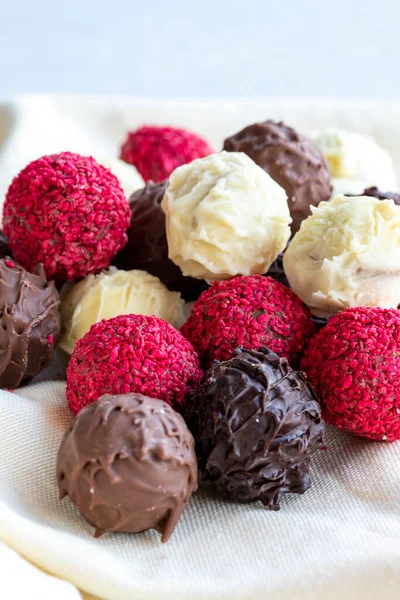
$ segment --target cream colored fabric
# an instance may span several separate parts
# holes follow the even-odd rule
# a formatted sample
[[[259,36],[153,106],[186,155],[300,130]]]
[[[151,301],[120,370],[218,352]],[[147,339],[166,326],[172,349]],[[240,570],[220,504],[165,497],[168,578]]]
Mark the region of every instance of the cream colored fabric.
[[[280,512],[269,512],[259,505],[238,505],[217,499],[207,489],[195,495],[170,541],[164,546],[155,532],[136,535],[108,534],[97,540],[69,500],[58,501],[55,474],[56,456],[61,437],[71,418],[66,402],[63,382],[46,381],[27,386],[13,393],[0,391],[0,539],[33,563],[84,591],[107,600],[310,600],[376,600],[399,600],[400,581],[400,444],[372,443],[351,437],[328,427],[327,439],[328,451],[318,453],[312,468],[313,487],[306,495],[285,497]],[[18,168],[38,154],[66,148],[84,152],[85,143],[99,145],[98,152],[114,150],[127,125],[135,126],[140,122],[162,122],[189,126],[207,134],[216,147],[223,137],[249,122],[266,117],[283,118],[307,132],[331,124],[349,127],[349,123],[367,133],[392,132],[386,141],[400,165],[400,105],[386,105],[384,119],[374,104],[364,105],[270,101],[184,104],[120,100],[113,103],[59,98],[55,100],[25,100],[13,105],[20,123],[0,157],[0,189],[4,190],[5,168]],[[0,562],[0,598],[6,600],[25,599],[5,587],[5,572],[20,585],[30,566],[12,557]],[[80,598],[77,592],[65,583],[51,580],[54,598]],[[41,574],[35,573],[27,598],[46,598]],[[41,377],[62,377],[62,364],[58,360],[51,371]],[[15,568],[4,566],[15,559]],[[36,144],[27,134],[37,135]],[[52,132],[58,126],[59,138]]]

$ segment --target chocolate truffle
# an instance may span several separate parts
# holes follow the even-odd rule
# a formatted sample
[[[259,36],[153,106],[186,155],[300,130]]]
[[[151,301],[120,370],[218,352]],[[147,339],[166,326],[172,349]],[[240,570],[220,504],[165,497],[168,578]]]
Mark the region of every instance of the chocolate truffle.
[[[143,270],[157,277],[172,291],[179,291],[184,299],[188,301],[195,300],[207,286],[205,282],[188,277],[184,277],[180,269],[168,256],[168,245],[166,235],[166,225],[164,213],[160,204],[169,181],[156,184],[148,182],[144,188],[135,192],[130,198],[131,218],[130,226],[127,232],[128,236],[128,241],[126,245],[116,256],[112,263],[120,269],[129,270]]]
[[[299,134],[295,130],[281,122],[268,121],[256,123],[247,127],[225,140],[223,149],[232,152],[244,152],[249,156],[261,167],[286,191],[292,220],[292,234],[298,230],[302,221],[311,213],[310,207],[318,205],[320,201],[328,200],[331,196],[332,189],[329,170],[325,158],[313,141]]]
[[[168,541],[192,493],[197,487],[197,464],[194,449],[194,441],[182,417],[164,402],[134,393],[114,396],[105,394],[95,402],[80,411],[65,434],[58,453],[57,472],[60,500],[68,494],[87,522],[95,527],[95,537],[99,536],[106,531],[135,533],[155,529],[162,534],[162,542]]]
[[[370,187],[365,189],[363,193],[359,195],[365,196],[374,197],[380,200],[386,200],[384,199],[394,200],[395,204],[400,205],[400,194],[392,192],[384,192],[380,190],[376,186]]]
[[[31,378],[43,370],[49,363],[53,355],[54,348],[58,340],[60,331],[60,301],[58,293],[53,282],[47,282],[43,266],[39,264],[31,274],[9,258],[0,259],[0,312],[1,316],[0,335],[0,388],[10,389],[18,387],[22,381]]]
[[[271,277],[277,281],[288,287],[290,287],[283,268],[283,260],[284,252],[281,252],[272,264],[265,275]]]
[[[11,255],[10,250],[8,246],[8,242],[2,230],[0,230],[0,259]]]
[[[215,362],[211,369],[204,374],[198,390],[194,392],[189,400],[186,416],[188,425],[195,437],[200,467],[206,479],[214,481],[219,491],[228,495],[231,499],[245,503],[259,500],[270,509],[278,510],[282,494],[290,492],[302,494],[310,487],[309,464],[311,455],[322,446],[324,429],[319,402],[303,373],[292,371],[287,362],[265,347],[253,352],[239,347],[226,362]]]

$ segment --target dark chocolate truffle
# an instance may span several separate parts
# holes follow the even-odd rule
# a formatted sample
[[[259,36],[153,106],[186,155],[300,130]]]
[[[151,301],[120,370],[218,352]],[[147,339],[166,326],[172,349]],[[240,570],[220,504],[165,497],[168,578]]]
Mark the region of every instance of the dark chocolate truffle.
[[[168,184],[168,180],[157,184],[149,181],[144,188],[137,191],[130,197],[131,221],[128,231],[128,241],[126,245],[115,257],[113,264],[120,269],[128,270],[137,269],[146,271],[157,277],[172,291],[178,291],[187,302],[197,299],[201,292],[209,286],[203,281],[183,276],[180,269],[168,256],[168,245],[166,235],[165,215],[161,207],[161,202]]]
[[[389,199],[394,200],[395,204],[400,205],[400,194],[392,192],[384,192],[380,191],[377,187],[370,187],[365,189],[362,195],[367,196],[374,197],[381,200]]]
[[[293,234],[298,230],[302,221],[311,214],[310,206],[317,206],[321,201],[330,200],[332,189],[329,168],[323,155],[313,142],[282,122],[269,121],[256,123],[247,127],[225,140],[224,145],[224,150],[234,152],[244,152],[269,174],[280,185],[284,188],[287,194],[289,207],[293,221],[291,226]]]
[[[161,533],[163,543],[169,539],[192,493],[197,487],[197,464],[194,449],[194,441],[182,417],[163,401],[149,398],[139,394],[131,393],[114,396],[105,394],[95,402],[80,411],[65,434],[59,450],[57,464],[57,477],[61,499],[68,495],[90,525],[94,525],[96,538],[106,531],[123,532],[139,532],[155,529]]]
[[[0,259],[11,255],[7,239],[4,234],[2,230],[0,230]]]
[[[273,263],[271,265],[269,269],[265,275],[271,277],[277,281],[290,288],[290,286],[284,271],[283,264],[283,260],[284,252],[280,253]]]
[[[60,331],[59,295],[53,282],[48,282],[44,270],[43,265],[39,264],[33,273],[29,273],[10,258],[0,259],[0,312],[1,316],[0,337],[0,388],[17,388],[23,380],[29,379],[41,372],[49,363],[53,355],[54,348],[58,340]]]
[[[319,402],[303,373],[292,371],[285,359],[281,359],[273,352],[264,348],[252,352],[239,347],[227,362],[217,362],[204,374],[198,390],[194,392],[189,400],[186,416],[187,422],[196,440],[199,463],[206,479],[214,481],[219,491],[240,502],[251,502],[259,500],[270,509],[278,510],[282,494],[288,492],[302,494],[310,487],[309,464],[311,455],[322,445],[324,429]]]

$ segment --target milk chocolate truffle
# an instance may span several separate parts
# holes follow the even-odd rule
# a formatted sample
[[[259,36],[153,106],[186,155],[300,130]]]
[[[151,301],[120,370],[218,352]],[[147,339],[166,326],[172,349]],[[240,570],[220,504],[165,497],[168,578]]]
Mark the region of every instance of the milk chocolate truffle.
[[[53,282],[48,282],[45,275],[43,265],[38,265],[33,273],[28,272],[9,258],[0,259],[0,312],[1,316],[0,335],[0,388],[10,389],[18,387],[22,381],[35,376],[49,364],[60,333],[59,295]]]
[[[143,270],[159,278],[170,291],[179,291],[184,299],[188,301],[195,300],[207,286],[205,282],[188,277],[184,277],[180,269],[168,256],[168,245],[166,235],[165,215],[161,207],[161,202],[169,181],[156,184],[149,181],[144,188],[137,191],[130,197],[131,219],[130,226],[127,232],[128,236],[128,244],[118,253],[113,262],[119,269],[130,270]]]
[[[310,214],[310,206],[317,206],[321,201],[330,199],[332,189],[329,170],[325,158],[313,142],[282,122],[269,121],[256,123],[247,127],[225,140],[223,149],[232,152],[244,152],[269,174],[286,191],[292,220],[292,234],[298,230],[302,221]]]
[[[105,394],[95,402],[80,411],[65,434],[59,450],[57,464],[57,478],[61,499],[68,495],[90,525],[95,526],[95,537],[99,536],[106,531],[135,533],[155,529],[162,534],[162,542],[168,541],[193,491],[197,490],[197,464],[194,449],[194,441],[182,417],[164,402],[134,393],[114,396]]]
[[[227,362],[215,362],[210,370],[204,374],[199,387],[189,400],[186,416],[187,423],[195,438],[199,464],[206,478],[215,482],[217,489],[234,500],[245,503],[259,500],[270,509],[279,510],[282,493],[303,494],[310,486],[309,465],[311,456],[322,446],[324,429],[319,402],[303,373],[292,371],[285,359],[278,358],[276,354],[264,347],[254,352],[239,347]]]

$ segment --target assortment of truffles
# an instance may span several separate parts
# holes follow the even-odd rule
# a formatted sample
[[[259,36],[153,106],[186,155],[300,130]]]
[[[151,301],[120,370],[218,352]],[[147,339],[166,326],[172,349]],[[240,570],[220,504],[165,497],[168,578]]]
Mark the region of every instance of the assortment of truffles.
[[[80,411],[65,434],[59,450],[57,464],[57,477],[61,499],[68,494],[88,523],[94,526],[96,538],[106,531],[139,532],[155,529],[162,534],[162,542],[168,541],[186,505],[197,486],[197,464],[193,439],[182,417],[163,401],[132,393],[115,396],[105,394],[94,403]]]
[[[203,480],[212,480],[217,491],[239,502],[261,501],[267,507],[278,510],[283,493],[304,493],[310,486],[309,466],[313,455],[323,444],[324,418],[339,429],[376,441],[400,441],[400,395],[397,388],[400,369],[400,201],[391,157],[372,138],[337,129],[319,132],[310,140],[281,122],[268,121],[251,125],[224,141],[224,151],[217,153],[197,134],[173,127],[145,126],[128,133],[118,159],[86,157],[67,152],[40,157],[16,175],[6,194],[0,238],[0,387],[12,390],[35,376],[50,363],[57,343],[70,355],[67,371],[66,398],[74,418],[60,446],[56,470],[61,498],[67,494],[99,536],[106,531],[140,532],[155,528],[166,542],[197,485],[197,457]]]
[[[240,502],[253,502],[259,500],[274,511],[280,508],[280,500],[283,493],[304,493],[310,486],[309,466],[310,458],[318,448],[322,447],[324,429],[319,401],[303,374],[292,370],[285,359],[279,358],[275,353],[262,347],[257,350],[246,350],[239,347],[226,362],[216,362],[204,375],[199,385],[190,398],[186,414],[187,422],[196,440],[199,465],[207,479],[214,481],[220,491]]]
[[[329,199],[332,191],[330,173],[324,157],[313,142],[282,122],[269,121],[254,124],[247,127],[225,140],[223,149],[232,152],[244,152],[258,165],[268,173],[286,191],[292,222],[292,232],[295,233],[299,228],[301,223],[310,213],[310,206],[316,206],[322,201]]]

